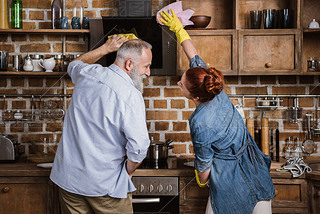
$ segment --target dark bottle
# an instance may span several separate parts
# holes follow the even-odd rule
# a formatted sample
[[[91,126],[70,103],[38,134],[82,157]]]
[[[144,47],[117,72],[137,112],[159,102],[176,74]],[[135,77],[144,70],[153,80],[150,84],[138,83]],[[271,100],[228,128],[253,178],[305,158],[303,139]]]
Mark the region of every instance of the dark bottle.
[[[22,9],[23,7],[22,0],[12,0],[11,7],[11,25],[12,29],[21,29],[23,28],[22,15]]]
[[[60,22],[60,17],[62,17],[62,5],[61,0],[53,0],[51,9],[52,19],[52,29],[59,29],[60,27],[59,20]]]

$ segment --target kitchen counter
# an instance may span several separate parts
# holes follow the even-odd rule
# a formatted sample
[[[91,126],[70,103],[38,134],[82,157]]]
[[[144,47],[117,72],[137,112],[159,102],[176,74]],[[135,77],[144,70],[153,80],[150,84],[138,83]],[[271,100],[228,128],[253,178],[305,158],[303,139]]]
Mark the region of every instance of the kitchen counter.
[[[20,161],[9,163],[0,163],[0,177],[9,176],[49,176],[51,169],[49,168],[42,168],[35,166],[38,164],[28,162]],[[134,176],[167,176],[190,177],[194,176],[194,168],[185,166],[182,164],[178,164],[178,167],[174,169],[137,169],[134,174]],[[291,174],[288,172],[277,172],[275,169],[282,165],[279,163],[272,163],[271,168],[270,175],[271,173],[272,178],[292,178]],[[299,177],[299,178],[303,179],[307,177],[318,178],[320,181],[320,171],[314,171]]]

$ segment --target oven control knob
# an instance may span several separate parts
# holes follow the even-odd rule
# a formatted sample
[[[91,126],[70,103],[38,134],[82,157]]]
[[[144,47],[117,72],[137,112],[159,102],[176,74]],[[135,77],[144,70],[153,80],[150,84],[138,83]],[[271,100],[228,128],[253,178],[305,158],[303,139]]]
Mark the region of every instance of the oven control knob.
[[[158,192],[162,192],[164,188],[161,184],[158,186],[157,187]]]
[[[145,191],[144,190],[144,186],[145,185],[141,184],[139,190],[141,192]]]
[[[151,193],[154,189],[154,187],[151,183],[149,187],[149,192]]]
[[[171,192],[173,189],[172,185],[170,185],[166,186],[166,188],[167,192]]]

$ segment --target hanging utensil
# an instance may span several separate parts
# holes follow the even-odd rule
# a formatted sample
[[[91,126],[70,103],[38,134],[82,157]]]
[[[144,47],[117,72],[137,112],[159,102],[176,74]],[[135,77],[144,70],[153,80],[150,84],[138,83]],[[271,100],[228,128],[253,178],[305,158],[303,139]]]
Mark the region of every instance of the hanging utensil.
[[[305,153],[309,155],[312,154],[315,150],[316,149],[314,141],[311,138],[311,116],[313,115],[309,114],[306,114],[307,120],[307,134],[306,138],[302,144],[302,148]]]
[[[298,123],[298,119],[301,119],[302,115],[302,108],[299,107],[299,105],[298,98],[296,97],[294,98],[293,99],[293,106],[288,108],[287,114],[288,114],[287,118],[289,123]],[[289,106],[290,104],[290,98],[289,100]]]

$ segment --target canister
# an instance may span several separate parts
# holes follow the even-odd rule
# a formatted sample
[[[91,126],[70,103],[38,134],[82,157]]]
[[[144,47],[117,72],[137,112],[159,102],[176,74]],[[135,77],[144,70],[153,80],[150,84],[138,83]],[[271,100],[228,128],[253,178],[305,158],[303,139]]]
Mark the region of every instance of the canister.
[[[63,55],[59,54],[55,55],[54,58],[56,63],[54,68],[53,71],[58,72],[62,72],[63,70],[63,60],[64,62],[63,57]]]

